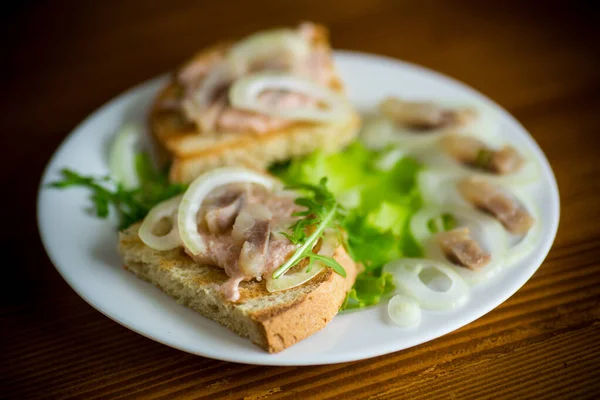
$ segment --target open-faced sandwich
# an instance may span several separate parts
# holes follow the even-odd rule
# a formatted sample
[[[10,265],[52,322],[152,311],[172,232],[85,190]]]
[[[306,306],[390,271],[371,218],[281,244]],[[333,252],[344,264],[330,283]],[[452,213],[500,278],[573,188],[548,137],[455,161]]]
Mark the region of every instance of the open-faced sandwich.
[[[360,119],[346,99],[341,81],[334,66],[327,31],[324,27],[310,23],[304,23],[294,29],[278,29],[260,32],[233,43],[221,43],[201,51],[179,69],[155,100],[150,113],[150,129],[160,161],[164,164],[171,163],[170,180],[180,182],[189,182],[204,171],[220,166],[233,165],[264,169],[273,162],[308,154],[318,149],[331,152],[338,150],[352,141],[358,132]]]
[[[340,208],[324,186],[302,187],[300,192],[287,190],[274,178],[245,169],[219,168],[198,177],[183,194],[156,205],[141,223],[134,224],[120,234],[120,249],[126,269],[153,283],[183,304],[218,322],[270,352],[278,352],[322,329],[338,312],[357,275],[356,265],[343,246],[343,232],[338,229]]]

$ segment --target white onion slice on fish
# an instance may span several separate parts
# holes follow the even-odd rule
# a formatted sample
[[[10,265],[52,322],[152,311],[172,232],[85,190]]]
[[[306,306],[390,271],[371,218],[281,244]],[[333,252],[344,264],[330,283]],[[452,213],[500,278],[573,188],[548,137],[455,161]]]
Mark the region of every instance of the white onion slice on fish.
[[[430,169],[419,172],[418,183],[420,191],[424,204],[433,207],[438,207],[442,205],[474,209],[473,205],[464,199],[458,190],[456,185],[459,180],[456,176],[443,171]],[[523,237],[518,237],[514,235],[507,233],[506,234],[509,240],[506,258],[503,260],[503,264],[507,266],[513,265],[531,253],[535,247],[538,238],[541,231],[541,221],[539,211],[530,197],[524,191],[517,188],[510,190],[505,186],[501,185],[497,185],[514,197],[520,203],[525,207],[535,220],[533,225]],[[501,228],[506,232],[506,228]]]
[[[474,209],[448,206],[422,208],[412,218],[410,222],[411,233],[415,239],[423,248],[426,257],[446,263],[469,284],[473,284],[490,279],[500,271],[504,263],[508,246],[508,235],[502,225],[494,218]],[[428,222],[431,218],[437,217],[443,214],[450,214],[457,220],[457,227],[468,227],[472,239],[477,241],[483,250],[492,255],[489,263],[477,271],[451,263],[447,258],[433,234],[429,231]]]
[[[459,275],[451,268],[447,265],[441,262],[427,259],[401,258],[385,265],[382,272],[392,274],[396,286],[398,291],[403,294],[414,298],[420,305],[423,309],[438,310],[451,310],[460,307],[468,300],[469,292],[469,287]],[[443,276],[444,284],[437,285],[432,282],[425,283],[422,279],[421,274],[431,268]],[[445,281],[449,281],[450,285],[445,285]]]
[[[462,127],[445,127],[432,129],[425,131],[413,129],[406,127],[399,127],[394,122],[380,114],[367,119],[360,134],[360,139],[366,147],[375,150],[380,150],[390,145],[398,146],[398,148],[409,151],[432,145],[441,137],[448,133],[467,133],[480,138],[492,139],[497,135],[498,129],[498,123],[496,113],[488,107],[479,104],[471,107],[476,110],[477,116],[474,120]],[[451,107],[458,107],[462,105],[451,102],[442,102],[442,104]]]
[[[440,144],[440,136],[431,146],[412,155],[418,160],[431,168],[442,170],[449,175],[454,175],[458,177],[476,176],[487,180],[491,183],[509,186],[526,185],[538,182],[541,178],[540,170],[538,165],[530,154],[522,154],[524,161],[523,165],[517,171],[507,174],[496,174],[491,172],[487,172],[461,163],[444,151]],[[499,147],[500,143],[497,143],[495,147]]]
[[[198,231],[197,215],[206,196],[212,191],[218,187],[229,184],[246,182],[261,185],[271,191],[275,185],[275,181],[266,176],[248,169],[240,168],[226,167],[213,170],[202,175],[195,179],[190,185],[184,194],[179,207],[177,218],[177,222],[182,241],[187,250],[194,255],[206,252],[206,246],[201,236]]]
[[[441,135],[433,133],[412,133],[406,130],[398,128],[393,121],[382,116],[375,116],[366,120],[360,134],[360,140],[366,147],[372,150],[380,150],[390,145],[394,145],[403,150],[408,151],[418,147],[427,146],[437,139]]]
[[[266,287],[269,292],[275,292],[289,289],[300,285],[312,279],[326,267],[321,262],[314,262],[311,269],[308,273],[305,268],[298,272],[285,274],[276,279],[270,278],[266,280]],[[333,255],[338,244],[338,239],[335,234],[326,234],[318,252],[318,254],[330,257]]]
[[[141,133],[140,128],[134,125],[128,124],[121,128],[116,137],[111,147],[109,158],[109,168],[111,177],[126,189],[130,190],[138,187],[140,183],[136,167],[136,155]]]
[[[143,221],[139,229],[138,234],[143,243],[154,250],[165,251],[174,249],[182,244],[177,225],[176,217],[178,209],[182,196],[180,195],[160,203],[153,207]],[[156,224],[165,218],[169,219],[171,224],[171,228],[169,232],[163,235],[155,235]]]
[[[376,160],[374,164],[375,168],[382,171],[387,172],[391,171],[395,167],[397,163],[407,155],[407,152],[403,149],[399,147],[396,147],[383,152]]]
[[[541,230],[542,219],[540,217],[540,213],[533,200],[531,197],[524,193],[517,191],[516,196],[529,213],[535,220],[533,225],[526,234],[521,237],[510,234],[511,242],[505,262],[507,267],[511,267],[530,254],[535,249]]]
[[[347,119],[350,114],[350,109],[346,100],[340,95],[328,88],[319,85],[310,80],[287,74],[263,72],[250,75],[241,78],[234,82],[229,91],[229,98],[233,108],[256,112],[264,115],[291,120],[325,122],[332,122]],[[268,90],[281,90],[301,94],[314,99],[325,106],[325,108],[310,106],[280,109],[261,103],[259,99],[260,94]]]
[[[314,262],[312,269],[308,272],[304,269],[298,272],[284,275],[276,279],[270,279],[266,281],[266,287],[269,292],[276,292],[286,290],[300,285],[312,279],[325,268],[321,263]]]
[[[457,186],[459,182],[468,176],[458,176],[446,170],[433,168],[428,168],[419,172],[417,179],[417,183],[424,205],[428,205],[432,206],[439,205],[450,205],[470,208],[474,208],[473,204],[466,200],[459,191]],[[531,207],[527,207],[525,203],[529,203],[531,206],[531,201],[527,201],[523,191],[519,188],[501,184],[488,179],[487,177],[483,178],[476,177],[498,188],[508,195],[514,197],[515,200],[525,206],[529,212]]]
[[[294,64],[307,58],[310,51],[310,44],[298,31],[290,29],[278,29],[255,33],[235,44],[229,51],[227,60],[238,73],[245,73],[254,62],[263,60],[276,56],[286,56],[291,57],[291,63]]]
[[[420,324],[422,317],[421,309],[418,302],[414,298],[398,294],[390,299],[388,303],[388,314],[391,320],[396,324],[402,327],[412,327]]]
[[[417,179],[417,183],[424,205],[453,205],[467,207],[473,206],[463,198],[456,187],[458,180],[457,176],[448,171],[437,169],[428,168],[419,172]]]
[[[497,112],[491,107],[485,104],[479,103],[468,106],[476,110],[477,116],[473,121],[464,127],[459,128],[456,132],[461,133],[465,133],[487,140],[493,141],[498,139],[500,129],[499,116]],[[456,106],[453,102],[445,102],[450,106],[454,104]]]

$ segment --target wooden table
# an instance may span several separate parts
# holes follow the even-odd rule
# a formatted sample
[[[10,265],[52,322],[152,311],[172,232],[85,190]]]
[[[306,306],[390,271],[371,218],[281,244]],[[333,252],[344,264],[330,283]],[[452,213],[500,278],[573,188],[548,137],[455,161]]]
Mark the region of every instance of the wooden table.
[[[591,398],[600,396],[600,146],[600,83],[597,21],[585,5],[555,6],[551,2],[411,1],[357,0],[285,2],[251,1],[224,2],[154,1],[133,2],[39,1],[5,6],[0,31],[3,40],[2,109],[3,247],[0,398],[68,398],[164,397],[273,399],[284,398],[425,398]],[[196,50],[224,36],[237,36],[277,24],[292,24],[307,18],[329,24],[335,47],[387,55],[424,65],[463,81],[490,96],[516,116],[528,128],[547,155],[555,171],[561,193],[562,213],[560,227],[553,249],[537,273],[518,293],[492,312],[460,330],[415,348],[364,361],[317,367],[265,367],[227,363],[186,354],[140,336],[101,315],[73,292],[52,267],[39,241],[35,221],[35,198],[41,170],[66,134],[89,113],[125,89],[172,68]]]

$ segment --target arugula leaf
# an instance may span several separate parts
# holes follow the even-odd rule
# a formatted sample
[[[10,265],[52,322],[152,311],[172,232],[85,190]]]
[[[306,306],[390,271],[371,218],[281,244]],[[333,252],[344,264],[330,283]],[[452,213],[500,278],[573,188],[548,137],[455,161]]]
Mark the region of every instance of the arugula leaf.
[[[310,258],[311,262],[316,261],[314,260],[319,261],[333,269],[334,271],[343,277],[346,277],[346,272],[345,270],[334,258],[316,254],[312,253],[314,254],[309,254],[308,257]]]
[[[313,253],[313,248],[324,235],[326,228],[333,228],[339,230],[345,214],[344,210],[337,202],[334,195],[327,189],[327,178],[323,177],[317,185],[305,183],[297,183],[286,188],[306,192],[308,196],[296,198],[295,203],[306,208],[306,211],[298,212],[293,215],[304,217],[298,220],[289,228],[293,234],[284,234],[291,242],[299,246],[291,257],[273,273],[273,278],[277,279],[291,268],[307,257],[309,261],[309,269],[313,261],[318,261],[330,267],[341,276],[346,277],[346,271],[335,259]],[[307,238],[307,231],[313,232]]]
[[[121,185],[113,181],[108,177],[101,177],[83,176],[67,168],[61,171],[62,179],[49,184],[50,187],[61,189],[72,187],[86,187],[92,192],[90,198],[93,205],[92,211],[98,218],[107,218],[112,208],[116,211],[120,219],[119,228],[121,230],[144,218],[147,214],[156,204],[175,196],[185,191],[187,185],[175,184],[169,184],[166,175],[155,169],[148,155],[143,153],[136,155],[136,165],[141,184],[137,189],[127,190]]]

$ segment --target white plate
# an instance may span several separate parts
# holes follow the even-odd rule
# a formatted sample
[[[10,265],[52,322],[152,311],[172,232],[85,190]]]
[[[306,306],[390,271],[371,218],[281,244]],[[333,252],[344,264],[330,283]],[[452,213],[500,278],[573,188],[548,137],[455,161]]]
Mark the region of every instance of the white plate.
[[[406,349],[441,336],[459,328],[486,314],[516,292],[534,273],[547,255],[556,233],[559,217],[559,200],[556,182],[547,160],[535,142],[518,122],[499,106],[465,85],[424,68],[386,58],[348,52],[336,52],[336,61],[352,101],[362,110],[372,108],[384,96],[393,94],[410,97],[441,98],[470,102],[483,102],[499,112],[502,133],[511,141],[531,150],[542,166],[543,182],[535,193],[541,214],[542,234],[534,252],[514,268],[508,269],[491,282],[475,287],[466,306],[451,312],[424,312],[422,324],[417,328],[407,329],[393,326],[386,316],[386,303],[370,309],[337,316],[324,330],[279,354],[270,355],[221,326],[180,305],[156,288],[124,270],[116,249],[117,237],[114,221],[100,220],[83,211],[88,202],[88,191],[81,189],[57,190],[41,187],[38,200],[38,225],[44,245],[54,265],[71,287],[92,306],[119,323],[149,338],[187,352],[221,360],[263,365],[305,365],[326,364],[358,360]],[[52,158],[43,177],[42,184],[58,179],[60,168],[68,167],[85,174],[107,175],[106,149],[115,131],[125,122],[144,122],[149,101],[165,79],[159,78],[131,89],[95,112],[71,133]]]

